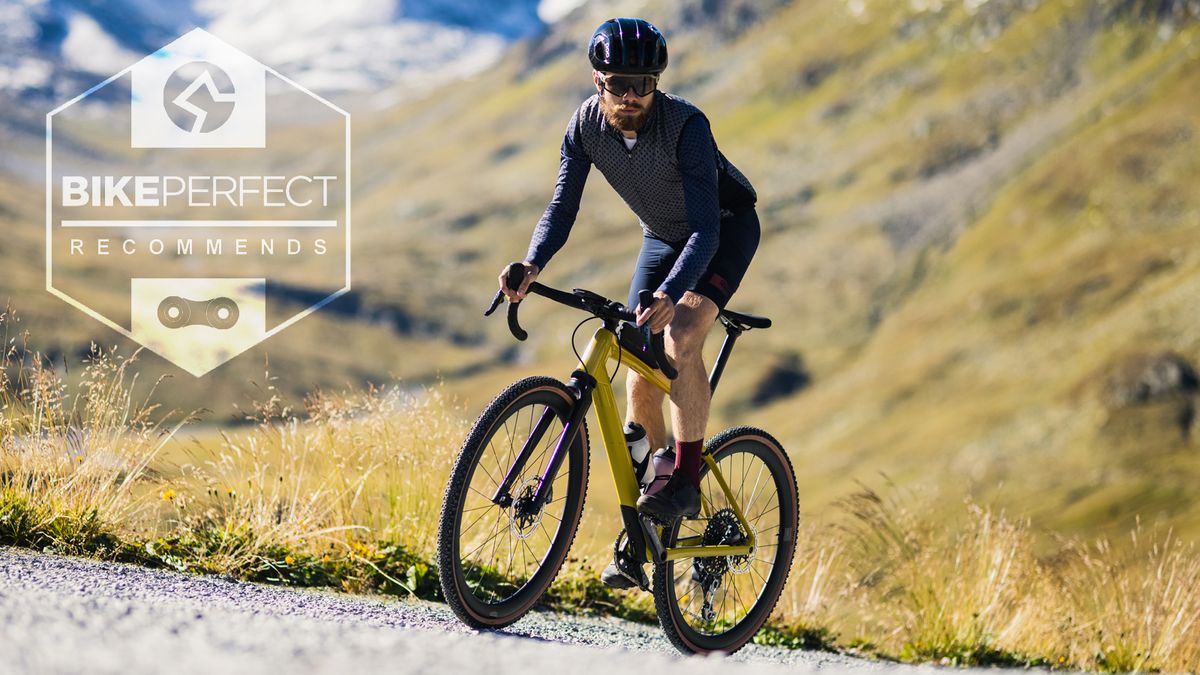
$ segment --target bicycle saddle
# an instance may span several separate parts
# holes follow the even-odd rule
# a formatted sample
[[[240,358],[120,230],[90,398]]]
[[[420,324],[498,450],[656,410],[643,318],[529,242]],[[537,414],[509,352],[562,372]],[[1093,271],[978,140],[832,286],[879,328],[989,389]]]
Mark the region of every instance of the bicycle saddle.
[[[771,328],[772,322],[770,318],[742,313],[727,309],[723,309],[720,314],[721,321],[726,322],[743,331],[755,328]]]

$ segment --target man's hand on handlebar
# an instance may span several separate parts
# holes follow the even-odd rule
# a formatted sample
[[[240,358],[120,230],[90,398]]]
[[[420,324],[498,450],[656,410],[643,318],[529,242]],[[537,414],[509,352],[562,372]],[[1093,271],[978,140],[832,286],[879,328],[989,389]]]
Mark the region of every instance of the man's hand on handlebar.
[[[522,300],[527,293],[529,287],[536,279],[540,271],[539,267],[527,261],[521,263],[525,268],[525,274],[524,279],[519,288],[515,291],[509,288],[508,281],[508,265],[503,269],[498,277],[498,281],[501,292],[505,295],[510,302],[518,302]]]
[[[654,302],[648,307],[644,307],[639,303],[636,309],[637,318],[636,323],[639,327],[648,322],[653,333],[660,333],[669,325],[673,319],[675,311],[675,304],[663,291],[655,291],[654,296]]]

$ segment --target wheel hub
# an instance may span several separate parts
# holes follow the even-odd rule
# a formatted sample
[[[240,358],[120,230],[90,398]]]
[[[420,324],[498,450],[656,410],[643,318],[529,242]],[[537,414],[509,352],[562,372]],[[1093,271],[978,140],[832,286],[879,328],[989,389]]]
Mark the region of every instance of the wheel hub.
[[[539,479],[534,476],[522,482],[516,491],[517,496],[507,510],[510,530],[515,537],[522,540],[527,539],[535,533],[541,524],[545,503],[537,499],[536,493]],[[547,503],[551,498],[551,493],[547,493]]]

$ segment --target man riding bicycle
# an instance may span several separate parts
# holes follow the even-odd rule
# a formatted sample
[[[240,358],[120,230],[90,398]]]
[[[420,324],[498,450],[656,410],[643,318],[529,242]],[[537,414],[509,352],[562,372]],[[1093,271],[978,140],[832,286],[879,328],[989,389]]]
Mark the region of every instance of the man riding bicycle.
[[[589,169],[594,164],[639,219],[644,236],[630,288],[629,307],[637,307],[637,325],[664,332],[666,349],[678,372],[670,393],[676,452],[675,473],[660,491],[640,497],[637,510],[663,520],[695,516],[700,509],[699,478],[703,443],[711,397],[701,351],[710,328],[739,285],[759,242],[760,228],[755,210],[756,194],[748,179],[719,152],[706,116],[688,101],[658,90],[658,80],[668,61],[666,42],[659,30],[643,19],[619,18],[606,21],[593,33],[588,52],[597,91],[571,116],[561,148],[560,169],[553,197],[536,226],[525,260],[526,276],[516,292],[507,288],[507,268],[500,274],[499,286],[512,302],[519,302],[554,254],[564,245],[573,226]],[[630,369],[627,379],[627,420],[643,425],[654,449],[667,443],[662,410],[663,392]],[[605,584],[621,588],[633,587],[645,576],[640,569],[626,569],[617,560],[601,574]],[[637,303],[639,289],[654,289],[654,302],[648,308]]]

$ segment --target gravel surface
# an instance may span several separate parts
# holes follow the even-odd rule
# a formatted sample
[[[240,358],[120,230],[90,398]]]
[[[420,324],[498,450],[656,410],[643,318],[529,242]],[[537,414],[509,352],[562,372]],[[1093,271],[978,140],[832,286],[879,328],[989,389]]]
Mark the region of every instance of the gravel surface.
[[[686,658],[678,655],[656,628],[616,619],[589,619],[536,612],[501,632],[480,633],[463,626],[443,604],[292,589],[56,556],[0,546],[0,673],[207,673],[282,672],[291,674],[375,671],[397,672],[570,673],[651,672],[658,674],[849,672],[865,675],[911,675],[934,670],[873,662],[835,654],[750,646],[731,657]]]

